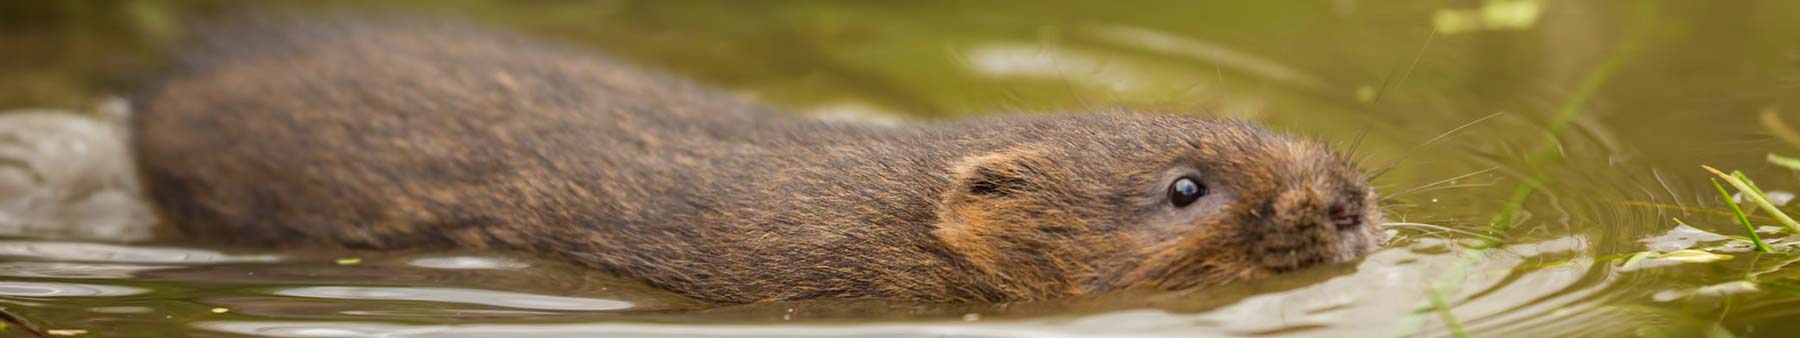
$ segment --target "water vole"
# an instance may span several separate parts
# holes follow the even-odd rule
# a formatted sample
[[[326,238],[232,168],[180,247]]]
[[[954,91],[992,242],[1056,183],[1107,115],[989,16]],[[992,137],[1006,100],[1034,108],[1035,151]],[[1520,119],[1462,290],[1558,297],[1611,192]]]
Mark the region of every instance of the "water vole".
[[[1171,289],[1222,283],[1357,257],[1375,248],[1380,214],[1362,172],[1321,143],[1271,132],[1252,123],[1122,111],[1012,116],[888,127],[814,121],[778,113],[595,55],[455,24],[329,20],[244,24],[196,41],[164,80],[136,95],[133,138],[147,188],[178,239],[289,247],[315,245],[369,249],[494,248],[554,255],[717,303],[833,297],[955,301],[1030,300],[1130,288]]]

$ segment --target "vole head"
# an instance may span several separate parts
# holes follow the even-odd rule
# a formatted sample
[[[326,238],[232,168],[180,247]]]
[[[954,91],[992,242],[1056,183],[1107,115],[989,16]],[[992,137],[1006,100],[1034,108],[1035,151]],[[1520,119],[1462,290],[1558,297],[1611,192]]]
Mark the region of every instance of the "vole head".
[[[1002,150],[963,158],[951,171],[953,186],[942,195],[936,236],[986,276],[989,284],[1013,299],[1035,299],[1127,288],[1173,289],[1216,284],[1356,258],[1374,249],[1381,238],[1381,215],[1366,178],[1352,163],[1319,142],[1274,133],[1251,123],[1172,116],[1103,115],[1039,123],[1018,132],[1034,135],[1029,140]]]

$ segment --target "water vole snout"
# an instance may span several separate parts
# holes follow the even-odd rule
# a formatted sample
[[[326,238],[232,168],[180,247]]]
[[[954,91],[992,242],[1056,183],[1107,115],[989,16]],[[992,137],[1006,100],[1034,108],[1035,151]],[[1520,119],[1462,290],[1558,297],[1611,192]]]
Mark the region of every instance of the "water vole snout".
[[[1278,273],[1322,263],[1337,262],[1355,258],[1373,249],[1381,236],[1377,226],[1383,221],[1375,193],[1368,185],[1366,177],[1350,162],[1323,145],[1313,141],[1288,141],[1268,148],[1265,156],[1273,178],[1258,194],[1260,198],[1243,202],[1263,205],[1266,211],[1258,212],[1253,209],[1252,216],[1262,216],[1244,232],[1255,259],[1267,272]]]
[[[1344,261],[1361,255],[1372,249],[1380,236],[1376,226],[1381,222],[1380,210],[1375,206],[1374,195],[1362,182],[1349,179],[1334,179],[1327,175],[1319,175],[1288,185],[1271,200],[1266,202],[1273,212],[1245,231],[1257,260],[1269,272],[1283,272],[1321,263]]]

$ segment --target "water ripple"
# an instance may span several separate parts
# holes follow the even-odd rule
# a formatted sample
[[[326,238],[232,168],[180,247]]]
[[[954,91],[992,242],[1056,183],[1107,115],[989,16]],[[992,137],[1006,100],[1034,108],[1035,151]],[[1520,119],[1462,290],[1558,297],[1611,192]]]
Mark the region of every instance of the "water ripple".
[[[279,255],[231,255],[215,251],[184,248],[138,247],[92,243],[68,242],[0,241],[0,256],[14,256],[48,260],[129,263],[211,263],[234,262],[271,262],[280,260]]]
[[[493,270],[513,270],[526,268],[531,266],[527,263],[506,258],[492,257],[458,256],[456,257],[442,257],[422,258],[411,261],[407,264],[419,267],[438,269],[463,270],[474,270],[478,269]]]
[[[974,323],[906,324],[806,325],[690,325],[622,323],[544,324],[476,324],[454,325],[415,325],[357,322],[280,322],[213,321],[193,323],[195,327],[219,332],[266,337],[505,337],[518,336],[541,337],[844,337],[1084,337],[1100,335],[1112,337],[1196,337],[1194,331],[1168,330],[1158,332],[1126,331],[1117,326],[1079,326],[1047,321]]]
[[[99,297],[122,296],[142,294],[150,291],[140,288],[106,285],[64,283],[34,282],[0,281],[0,296],[35,297]]]
[[[514,308],[553,310],[590,311],[601,310],[619,310],[633,307],[633,303],[617,300],[540,295],[521,293],[472,289],[408,287],[375,287],[326,286],[322,287],[303,287],[278,290],[273,294],[286,296],[335,299],[376,300],[404,300],[472,304]]]
[[[0,276],[15,277],[46,278],[114,279],[127,279],[135,277],[136,273],[146,271],[175,268],[172,266],[110,264],[98,264],[51,262],[0,262]]]

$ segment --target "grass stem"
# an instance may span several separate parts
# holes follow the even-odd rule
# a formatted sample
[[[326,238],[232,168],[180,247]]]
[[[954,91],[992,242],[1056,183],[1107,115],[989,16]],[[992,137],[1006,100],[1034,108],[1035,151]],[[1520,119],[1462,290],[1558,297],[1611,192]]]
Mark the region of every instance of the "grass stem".
[[[1754,246],[1756,251],[1767,253],[1772,251],[1756,232],[1755,227],[1729,193],[1719,182],[1717,179],[1709,179],[1720,195],[1722,199],[1730,208],[1734,213],[1737,219],[1745,228]]]
[[[1777,208],[1773,203],[1742,174],[1730,175],[1709,166],[1702,167],[1733,186],[1744,196],[1773,217],[1792,234],[1800,234],[1800,224],[1791,217]]]
[[[1439,315],[1441,320],[1454,337],[1463,338],[1472,337],[1461,324],[1451,311],[1451,308],[1448,303],[1444,298],[1442,291],[1436,288],[1431,288],[1427,290],[1427,295],[1434,309]]]

